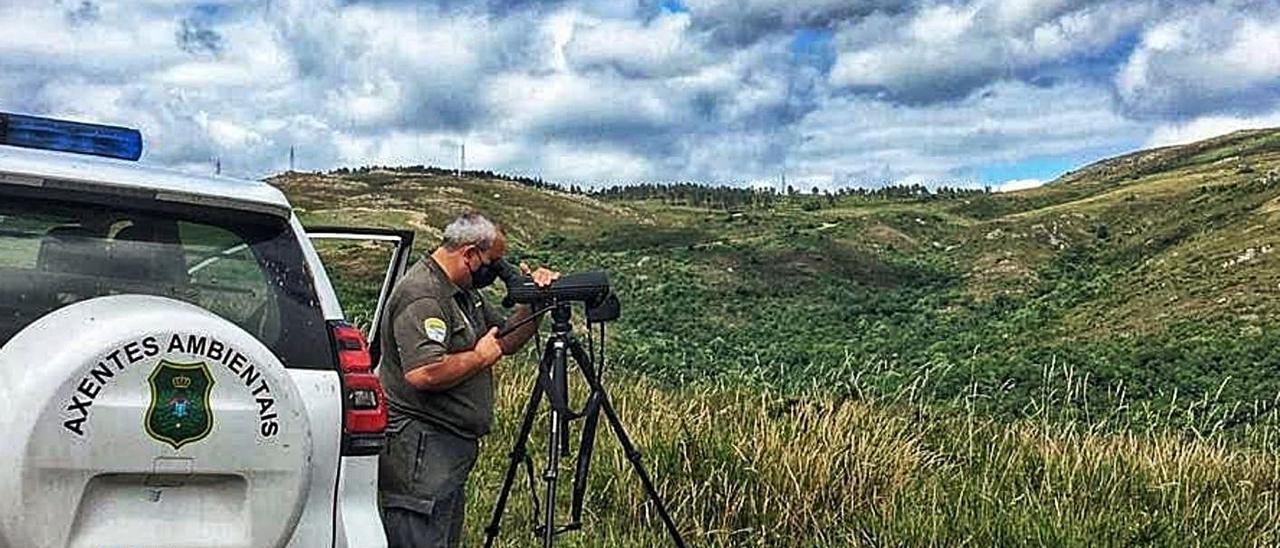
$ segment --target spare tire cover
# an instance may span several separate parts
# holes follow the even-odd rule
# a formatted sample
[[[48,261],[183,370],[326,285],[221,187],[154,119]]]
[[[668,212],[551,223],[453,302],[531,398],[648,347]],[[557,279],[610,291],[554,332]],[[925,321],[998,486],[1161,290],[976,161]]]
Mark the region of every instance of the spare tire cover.
[[[0,456],[0,544],[13,548],[67,546],[280,546],[286,543],[299,518],[309,485],[312,443],[307,413],[289,374],[266,346],[232,323],[194,305],[155,296],[123,295],[91,299],[58,309],[25,328],[0,349]]]

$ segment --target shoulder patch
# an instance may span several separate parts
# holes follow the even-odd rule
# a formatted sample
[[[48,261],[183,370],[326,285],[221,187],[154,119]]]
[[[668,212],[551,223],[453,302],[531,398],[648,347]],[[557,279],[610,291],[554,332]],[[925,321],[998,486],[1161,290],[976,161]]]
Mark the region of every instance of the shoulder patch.
[[[443,343],[446,339],[447,327],[443,319],[433,317],[424,320],[423,325],[424,333],[428,340],[439,343]]]

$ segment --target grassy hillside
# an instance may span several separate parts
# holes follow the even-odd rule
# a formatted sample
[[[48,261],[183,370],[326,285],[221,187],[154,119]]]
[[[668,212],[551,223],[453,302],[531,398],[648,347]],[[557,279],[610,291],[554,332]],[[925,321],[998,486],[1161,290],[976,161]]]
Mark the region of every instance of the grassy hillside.
[[[529,246],[546,234],[557,233],[575,235],[594,233],[598,223],[647,222],[635,210],[586,198],[580,195],[536,189],[506,181],[375,170],[367,173],[340,175],[305,174],[286,174],[269,180],[288,194],[292,202],[308,224],[329,224],[412,228],[426,241],[437,241],[444,224],[460,213],[473,208],[491,213],[504,221],[513,247]]]
[[[446,219],[471,206],[486,210],[510,226],[517,254],[567,270],[604,268],[612,272],[628,309],[616,331],[620,365],[670,383],[705,382],[747,383],[799,394],[811,389],[848,396],[852,379],[874,375],[872,385],[895,391],[910,372],[926,368],[943,375],[937,396],[954,397],[973,384],[1009,395],[990,405],[1014,411],[1040,389],[1039,372],[1050,364],[1073,368],[1101,392],[1148,403],[1212,395],[1270,407],[1280,390],[1275,318],[1280,288],[1275,221],[1280,205],[1280,132],[1251,130],[1187,146],[1146,151],[1090,165],[1042,188],[1009,194],[894,199],[790,197],[767,207],[725,212],[652,201],[604,201],[497,181],[377,171],[349,176],[291,175],[274,180],[302,207],[307,222],[414,227],[423,242],[435,242]]]
[[[706,541],[729,544],[1080,543],[1275,543],[1279,513],[1276,404],[1280,395],[1280,349],[1276,215],[1280,210],[1280,130],[1238,132],[1193,145],[1145,151],[1087,166],[1037,190],[949,197],[782,197],[762,206],[725,210],[691,206],[678,200],[601,200],[484,179],[382,171],[342,176],[288,174],[273,180],[303,209],[304,222],[413,227],[428,248],[450,217],[471,206],[485,210],[508,225],[518,257],[568,270],[608,269],[625,305],[610,335],[610,365],[627,412],[686,528]],[[594,524],[618,542],[653,543],[630,523],[651,523],[630,483],[602,479]],[[501,429],[493,441],[505,446],[530,364],[526,356],[504,367]],[[369,298],[366,282],[381,271],[350,252],[332,255],[349,302]],[[489,450],[472,486],[476,498],[490,504],[503,450]]]

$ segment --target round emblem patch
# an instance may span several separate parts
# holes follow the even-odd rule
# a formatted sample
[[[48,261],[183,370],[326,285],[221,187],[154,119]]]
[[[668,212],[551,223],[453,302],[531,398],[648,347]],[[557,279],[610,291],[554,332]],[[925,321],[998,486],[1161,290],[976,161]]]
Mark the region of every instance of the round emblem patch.
[[[433,317],[425,320],[423,324],[425,336],[428,340],[439,343],[444,343],[447,331],[446,324],[442,319]]]

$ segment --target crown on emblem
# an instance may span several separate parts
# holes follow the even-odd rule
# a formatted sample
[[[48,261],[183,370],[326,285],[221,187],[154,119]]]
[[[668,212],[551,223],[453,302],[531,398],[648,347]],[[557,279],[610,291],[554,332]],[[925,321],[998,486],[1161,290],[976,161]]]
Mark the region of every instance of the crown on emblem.
[[[192,379],[187,376],[176,376],[171,381],[174,388],[183,389],[190,387],[192,383]]]

